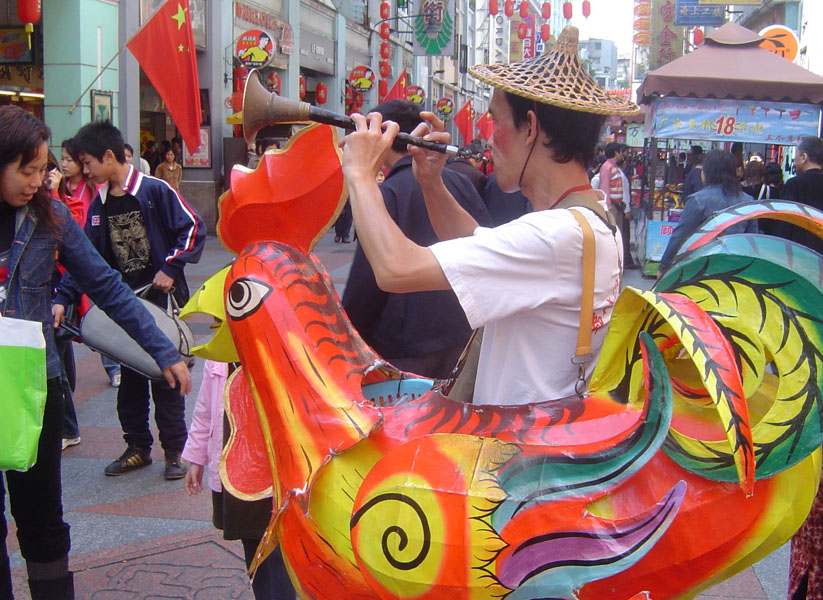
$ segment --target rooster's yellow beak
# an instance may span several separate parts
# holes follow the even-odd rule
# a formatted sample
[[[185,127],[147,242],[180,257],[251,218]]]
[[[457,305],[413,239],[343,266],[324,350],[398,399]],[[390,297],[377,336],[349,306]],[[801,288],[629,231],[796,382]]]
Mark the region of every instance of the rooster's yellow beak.
[[[220,362],[239,362],[239,357],[228,327],[226,321],[223,293],[225,281],[230,267],[229,265],[209,278],[195,293],[180,311],[180,319],[186,319],[195,314],[203,314],[211,316],[215,321],[210,328],[216,332],[204,343],[191,349],[193,354],[202,358]]]

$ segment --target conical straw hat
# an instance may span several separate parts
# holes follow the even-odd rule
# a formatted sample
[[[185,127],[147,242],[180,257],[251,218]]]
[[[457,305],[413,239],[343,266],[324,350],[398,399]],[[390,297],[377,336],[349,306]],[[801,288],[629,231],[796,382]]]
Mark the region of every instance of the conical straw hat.
[[[627,116],[639,113],[641,109],[633,103],[608,93],[595,82],[582,65],[578,56],[578,28],[567,26],[549,51],[527,61],[473,66],[469,72],[478,79],[504,91],[536,101],[571,110],[598,114]]]

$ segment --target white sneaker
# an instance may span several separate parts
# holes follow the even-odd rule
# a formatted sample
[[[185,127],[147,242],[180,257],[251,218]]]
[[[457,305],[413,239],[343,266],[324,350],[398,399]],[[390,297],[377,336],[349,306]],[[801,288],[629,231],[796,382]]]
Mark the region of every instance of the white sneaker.
[[[121,382],[121,373],[119,372],[111,376],[111,387],[117,388],[120,386]]]
[[[72,438],[62,438],[62,450],[64,450],[71,446],[77,445],[82,441],[80,436]]]

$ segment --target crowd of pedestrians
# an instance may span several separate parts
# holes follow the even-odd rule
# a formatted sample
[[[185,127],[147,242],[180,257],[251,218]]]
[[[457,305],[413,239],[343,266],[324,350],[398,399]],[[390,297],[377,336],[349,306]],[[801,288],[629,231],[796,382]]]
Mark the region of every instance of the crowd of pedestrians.
[[[61,511],[60,451],[83,441],[71,397],[76,383],[71,336],[58,326],[86,309],[89,301],[101,307],[151,354],[163,371],[165,379],[157,382],[104,356],[102,361],[112,386],[117,388],[117,410],[126,449],[105,468],[105,476],[121,476],[151,464],[150,402],[154,403],[156,424],[165,456],[165,479],[183,479],[190,495],[202,491],[206,472],[212,497],[214,523],[228,539],[240,539],[249,565],[272,510],[266,499],[255,505],[234,499],[221,488],[216,465],[229,428],[222,412],[222,389],[232,366],[208,362],[190,428],[186,424],[184,397],[192,383],[186,363],[151,319],[133,291],[144,289],[147,299],[164,307],[168,293],[182,306],[189,296],[183,268],[199,260],[205,242],[205,224],[180,193],[183,168],[173,142],[159,149],[150,141],[141,157],[107,121],[88,124],[62,143],[60,161],[48,151],[49,127],[19,108],[0,107],[0,242],[0,265],[9,276],[0,281],[0,311],[4,316],[42,322],[47,351],[47,400],[36,465],[25,472],[7,471],[0,479],[0,600],[12,599],[10,566],[5,541],[8,531],[3,511],[8,496],[33,600],[74,598],[72,576],[68,569],[69,530]],[[423,285],[411,294],[382,291],[364,248],[358,244],[343,299],[348,315],[365,340],[396,367],[434,378],[448,378],[473,329],[461,305],[468,290]],[[744,164],[735,152],[694,146],[677,161],[686,205],[661,262],[661,274],[670,267],[681,244],[700,224],[720,210],[750,200],[791,200],[823,209],[823,140],[803,137],[795,155],[796,176],[783,183],[781,166],[754,158]],[[448,196],[479,232],[514,221],[534,210],[509,171],[503,171],[506,192],[498,183],[498,175],[487,161],[459,158],[438,172]],[[440,239],[428,213],[426,193],[413,172],[414,153],[397,140],[384,153],[379,189],[385,213],[408,240],[420,247],[430,247]],[[622,267],[631,267],[631,179],[638,169],[638,156],[619,143],[609,143],[590,165],[589,175],[623,239]],[[810,517],[793,543],[790,599],[813,598],[819,559],[818,541],[823,533],[823,501],[819,495]],[[257,598],[293,598],[294,592],[279,551],[261,566],[253,587]],[[820,239],[790,224],[767,221],[743,223],[730,231],[765,231],[823,251]],[[423,118],[417,105],[395,99],[377,106],[375,112],[411,134]],[[339,225],[336,241],[349,242],[352,217],[350,204]],[[478,156],[488,149],[482,140],[472,140],[465,148]],[[498,104],[517,115],[517,101],[498,99]],[[575,177],[587,176],[582,160],[574,159]],[[445,255],[441,277],[451,269]]]

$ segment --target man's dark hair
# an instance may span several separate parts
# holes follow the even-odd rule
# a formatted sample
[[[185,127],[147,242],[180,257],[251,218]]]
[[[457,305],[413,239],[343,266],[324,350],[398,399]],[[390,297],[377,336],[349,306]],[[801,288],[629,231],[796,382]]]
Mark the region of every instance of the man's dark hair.
[[[370,112],[376,112],[381,114],[384,120],[391,120],[398,123],[401,132],[409,133],[422,122],[420,115],[421,109],[419,105],[408,101],[396,99],[392,99],[378,105]],[[392,145],[392,149],[398,152],[407,153],[407,143],[401,140],[395,139]]]
[[[591,164],[605,119],[604,115],[575,111],[541,103],[506,92],[503,93],[512,111],[514,125],[518,128],[527,122],[527,115],[530,110],[536,112],[540,126],[551,140],[545,145],[554,152],[554,160],[559,163],[566,163],[574,160],[584,167]]]
[[[74,140],[78,153],[88,154],[101,162],[107,150],[111,150],[116,160],[121,164],[125,164],[125,143],[121,132],[109,121],[99,121],[86,124],[76,134]]]
[[[485,145],[481,139],[475,138],[468,144],[462,149],[471,152],[475,154],[482,154],[485,150]]]
[[[768,185],[780,186],[783,182],[783,171],[779,163],[771,162],[765,165],[764,174],[764,183]]]
[[[797,156],[804,153],[807,154],[809,160],[813,163],[819,165],[823,165],[823,141],[820,137],[811,136],[802,138],[797,148]]]
[[[703,171],[706,185],[721,185],[724,193],[730,196],[739,194],[740,190],[740,184],[736,174],[737,161],[736,157],[729,152],[716,149],[708,152],[703,159]]]
[[[146,149],[152,149],[156,148],[156,142],[152,140],[150,140],[146,142]]]
[[[734,154],[741,154],[742,156],[743,150],[743,143],[741,142],[734,142],[731,147],[731,153]]]
[[[615,154],[621,151],[621,144],[616,142],[609,142],[605,148],[604,153],[607,159],[614,158]]]

